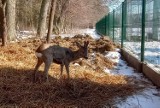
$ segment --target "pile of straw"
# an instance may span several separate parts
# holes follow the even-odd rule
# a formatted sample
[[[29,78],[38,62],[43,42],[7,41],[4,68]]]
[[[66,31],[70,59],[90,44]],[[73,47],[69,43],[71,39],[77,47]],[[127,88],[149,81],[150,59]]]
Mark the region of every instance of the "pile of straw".
[[[0,106],[3,107],[38,107],[36,108],[43,107],[69,107],[73,108],[82,107],[96,108],[103,107],[114,107],[116,103],[124,100],[128,97],[141,90],[143,90],[143,86],[139,87],[136,83],[136,79],[132,79],[122,76],[117,76],[111,75],[104,73],[102,69],[99,70],[98,71],[102,71],[98,73],[97,69],[93,68],[93,60],[88,60],[84,61],[83,65],[78,66],[73,64],[70,65],[70,71],[71,79],[67,81],[66,74],[65,70],[61,79],[59,78],[60,70],[60,66],[52,63],[49,73],[49,83],[45,83],[43,72],[44,64],[40,69],[37,76],[37,81],[33,84],[33,70],[36,63],[36,58],[34,54],[35,49],[41,44],[41,40],[35,39],[29,39],[31,40],[26,40],[18,43],[14,43],[9,45],[5,47],[0,47],[0,62],[1,60],[0,69]],[[106,39],[101,39],[101,41],[94,41],[90,36],[84,37],[77,36],[71,39],[64,39],[58,38],[54,39],[52,45],[57,43],[63,46],[71,47],[74,51],[76,48],[74,42],[79,40],[82,44],[84,40],[90,40],[90,53],[95,52],[96,45],[101,44],[107,44]],[[98,68],[105,66],[111,68],[116,65],[109,60],[105,60],[101,53],[96,52],[97,57],[96,58],[97,64],[95,61],[94,67]],[[108,40],[109,46],[109,50],[114,50],[111,48],[115,48],[115,45]],[[104,50],[107,50],[106,46]],[[117,101],[118,98],[121,101]]]

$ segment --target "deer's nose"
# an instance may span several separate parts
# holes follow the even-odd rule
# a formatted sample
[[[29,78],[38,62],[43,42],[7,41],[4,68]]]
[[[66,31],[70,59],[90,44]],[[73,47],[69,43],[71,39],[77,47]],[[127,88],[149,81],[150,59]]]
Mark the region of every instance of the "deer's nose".
[[[88,59],[88,56],[86,56],[85,59]]]

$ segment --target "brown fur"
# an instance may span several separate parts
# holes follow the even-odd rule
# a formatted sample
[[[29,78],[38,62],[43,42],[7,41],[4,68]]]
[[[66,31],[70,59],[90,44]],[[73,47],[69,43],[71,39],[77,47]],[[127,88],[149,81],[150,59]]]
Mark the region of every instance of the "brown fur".
[[[38,60],[34,70],[34,79],[35,81],[36,73],[37,71],[40,66],[43,62],[45,63],[45,67],[44,71],[46,75],[46,79],[48,80],[48,71],[51,64],[53,62],[61,65],[61,74],[59,75],[62,75],[64,64],[65,66],[68,77],[69,80],[69,66],[70,62],[71,62],[78,59],[82,57],[87,59],[88,57],[88,46],[89,42],[88,41],[86,42],[85,40],[84,45],[85,46],[81,46],[78,42],[77,45],[80,48],[76,51],[72,51],[71,49],[57,45],[50,46],[50,44],[44,44],[40,45],[36,51]]]

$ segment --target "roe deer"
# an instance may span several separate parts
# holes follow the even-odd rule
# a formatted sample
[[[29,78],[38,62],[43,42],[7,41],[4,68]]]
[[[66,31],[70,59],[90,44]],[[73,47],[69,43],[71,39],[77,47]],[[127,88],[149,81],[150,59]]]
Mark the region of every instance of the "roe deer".
[[[71,49],[57,45],[50,46],[50,44],[44,44],[40,45],[36,51],[36,55],[38,59],[38,61],[35,67],[34,72],[34,80],[36,80],[36,73],[38,69],[43,62],[45,63],[44,73],[45,73],[46,80],[48,81],[48,71],[50,66],[52,62],[59,64],[60,64],[61,68],[61,71],[60,76],[62,76],[63,68],[65,64],[65,66],[68,78],[69,80],[69,66],[70,62],[71,62],[80,58],[83,58],[88,59],[88,47],[89,41],[84,41],[84,45],[83,46],[76,42],[76,45],[80,48],[76,51],[72,51]]]

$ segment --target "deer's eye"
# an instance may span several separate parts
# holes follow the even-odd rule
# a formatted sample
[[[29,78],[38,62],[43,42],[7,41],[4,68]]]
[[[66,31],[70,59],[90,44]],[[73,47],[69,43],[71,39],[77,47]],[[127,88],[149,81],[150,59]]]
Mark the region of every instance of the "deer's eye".
[[[82,50],[82,54],[84,54],[84,52],[86,51]]]

